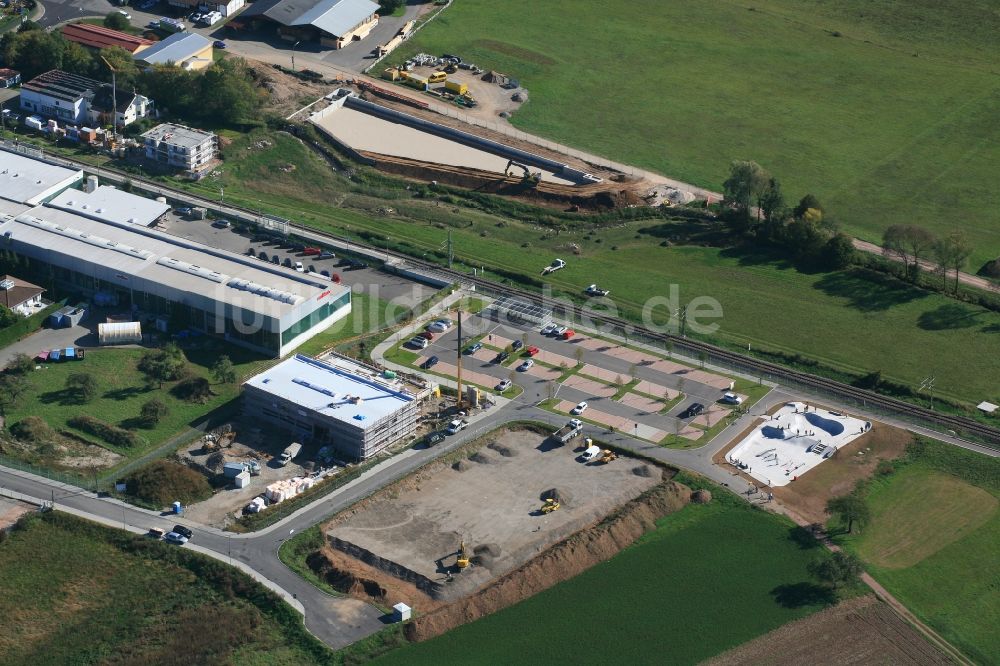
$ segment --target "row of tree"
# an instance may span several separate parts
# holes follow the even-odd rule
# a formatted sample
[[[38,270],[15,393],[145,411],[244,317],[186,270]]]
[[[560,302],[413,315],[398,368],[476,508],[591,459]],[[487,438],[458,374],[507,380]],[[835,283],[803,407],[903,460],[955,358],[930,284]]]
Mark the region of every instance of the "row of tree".
[[[894,225],[887,228],[883,235],[882,247],[885,254],[899,259],[904,264],[904,277],[912,282],[917,281],[921,268],[921,262],[929,257],[936,265],[936,272],[942,277],[942,289],[947,290],[949,271],[954,274],[954,291],[958,292],[960,275],[973,251],[972,245],[961,231],[955,230],[943,237],[938,237],[923,227],[912,225]]]
[[[840,232],[833,220],[827,217],[821,204],[814,195],[808,194],[800,199],[796,206],[787,205],[779,180],[754,161],[735,161],[731,164],[729,176],[723,184],[726,204],[731,207],[726,220],[735,232],[769,244],[784,247],[798,263],[834,269],[849,266],[854,256],[853,240]]]
[[[26,81],[54,68],[106,82],[112,81],[111,68],[115,70],[118,90],[135,90],[154,100],[159,111],[189,122],[232,125],[243,124],[253,120],[267,96],[266,90],[256,85],[253,72],[241,58],[228,57],[201,71],[188,71],[172,65],[161,65],[141,70],[129,52],[119,47],[109,47],[94,51],[67,40],[57,31],[29,30],[5,34],[0,41],[0,55],[6,66],[19,70]]]

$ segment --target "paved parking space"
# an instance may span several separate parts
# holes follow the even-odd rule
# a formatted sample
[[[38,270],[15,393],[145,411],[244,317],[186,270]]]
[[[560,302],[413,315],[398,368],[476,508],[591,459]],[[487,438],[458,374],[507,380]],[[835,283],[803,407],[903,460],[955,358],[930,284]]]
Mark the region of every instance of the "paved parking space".
[[[722,421],[729,415],[731,410],[718,404],[711,404],[706,406],[705,412],[691,420],[691,423],[707,427],[711,427]]]
[[[602,411],[590,408],[584,414],[588,420],[613,428],[619,431],[629,433],[649,441],[660,442],[668,433],[653,427],[637,422],[633,419],[606,413]],[[566,401],[560,401],[555,407],[557,411],[569,413],[576,404]]]
[[[462,378],[464,383],[471,383],[487,388],[493,388],[499,381],[499,379],[491,375],[471,370],[463,367]],[[432,372],[444,375],[453,378],[457,378],[457,365],[443,361],[440,361],[431,368]],[[417,365],[421,365],[430,357],[421,355],[417,360]]]
[[[673,400],[679,396],[680,392],[671,388],[645,380],[640,380],[632,390],[658,397],[664,397],[668,400]]]
[[[647,414],[657,414],[663,409],[664,405],[662,401],[652,399],[632,393],[627,393],[616,401]]]
[[[524,374],[528,374],[545,380],[552,381],[557,380],[562,373],[561,370],[540,365],[536,364],[529,368],[527,370]]]
[[[587,378],[578,374],[569,376],[563,383],[563,386],[570,387],[593,396],[611,398],[616,392],[615,388],[606,384]]]

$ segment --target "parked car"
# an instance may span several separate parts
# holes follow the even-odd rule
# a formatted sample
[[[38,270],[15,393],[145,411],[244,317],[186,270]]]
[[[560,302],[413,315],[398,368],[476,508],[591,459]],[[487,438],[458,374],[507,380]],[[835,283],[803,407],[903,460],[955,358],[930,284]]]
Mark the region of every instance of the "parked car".
[[[518,366],[517,371],[521,372],[525,372],[529,369],[534,365],[534,360],[528,359]]]
[[[436,321],[426,326],[426,330],[435,333],[443,333],[447,331],[449,327],[444,322]]]
[[[468,422],[461,420],[457,419],[450,422],[446,430],[447,434],[452,435],[456,434],[468,426]]]
[[[170,543],[173,543],[178,545],[182,545],[186,544],[189,540],[188,538],[176,532],[171,531],[164,536],[164,540]]]
[[[231,222],[227,220],[223,219],[216,219],[212,224],[213,227],[225,229],[231,227]]]
[[[497,364],[501,363],[509,357],[509,353],[505,351],[500,351],[494,359],[493,362]]]
[[[512,385],[512,381],[509,379],[504,379],[497,384],[495,388],[498,392],[503,392],[509,389]]]
[[[184,206],[183,207],[179,207],[173,210],[177,215],[188,216],[192,214],[192,208]]]
[[[535,346],[530,346],[526,348],[524,352],[527,356],[532,357],[539,353],[540,349]]]
[[[290,258],[287,257],[281,262],[283,266],[290,268],[293,266],[292,262]]]
[[[428,340],[433,340],[435,337],[434,333],[433,333],[429,331],[426,331],[419,333],[419,337],[422,337]]]
[[[369,265],[362,261],[354,259],[348,260],[346,268],[349,270],[357,270],[367,268]]]
[[[584,401],[579,403],[571,410],[571,414],[578,415],[582,414],[589,406],[587,402]]]
[[[121,15],[131,22],[132,19],[132,15],[127,12],[127,11],[119,9],[117,13]]]
[[[326,259],[335,258],[336,256],[333,252],[325,250],[320,253],[319,258],[320,259]]]
[[[466,348],[464,352],[466,354],[473,354],[483,348],[482,342],[476,342]]]
[[[425,349],[431,342],[425,338],[417,336],[412,339],[406,343],[408,346],[420,349]]]
[[[559,335],[560,339],[565,340],[569,339],[575,335],[575,331],[572,329],[568,329]]]
[[[302,262],[296,261],[294,264],[294,269],[298,272],[303,273],[301,272],[305,272],[304,266],[303,266]]]
[[[700,403],[692,403],[681,413],[680,418],[690,418],[695,417],[701,414],[704,410],[704,405]]]
[[[553,334],[557,327],[555,324],[550,323],[541,329],[541,334],[547,336]]]
[[[427,435],[424,440],[427,446],[430,447],[435,445],[445,440],[445,435],[440,432],[432,432]]]
[[[439,358],[436,356],[432,356],[427,359],[419,366],[423,369],[429,369],[435,365],[439,362]]]
[[[183,536],[189,540],[193,539],[193,534],[192,530],[181,525],[175,525],[172,529],[172,531]]]
[[[303,254],[307,256],[317,256],[321,254],[322,250],[316,247],[305,247],[303,250]]]
[[[328,278],[332,278],[331,274],[329,270],[324,269],[320,271],[320,274]]]
[[[519,340],[516,340],[511,343],[511,346],[512,350],[516,351],[520,349],[524,346],[523,342]]]
[[[740,396],[732,392],[725,392],[721,400],[721,401],[728,404],[738,405],[743,402],[743,398]]]
[[[280,264],[281,263],[281,259],[279,255],[275,254],[271,259],[272,263],[276,264]],[[290,260],[285,260],[290,262]]]
[[[148,10],[152,8],[157,4],[158,0],[143,0],[138,6],[139,9],[144,11]]]
[[[563,335],[569,328],[566,326],[558,326],[552,331],[552,335],[559,337]]]
[[[159,539],[163,538],[165,534],[165,530],[158,528],[149,528],[148,535],[152,538]]]

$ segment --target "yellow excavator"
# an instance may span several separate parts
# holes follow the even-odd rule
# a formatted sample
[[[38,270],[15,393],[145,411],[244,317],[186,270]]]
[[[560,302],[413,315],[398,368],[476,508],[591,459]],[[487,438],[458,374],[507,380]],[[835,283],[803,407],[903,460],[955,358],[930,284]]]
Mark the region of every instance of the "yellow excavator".
[[[457,568],[461,571],[467,568],[470,564],[470,557],[466,545],[462,539],[457,555],[457,558],[456,562]]]
[[[562,507],[559,501],[553,498],[547,498],[545,502],[540,509],[542,514],[547,514],[558,510]]]
[[[603,449],[601,461],[603,464],[607,464],[617,459],[617,454],[613,451],[609,449]]]

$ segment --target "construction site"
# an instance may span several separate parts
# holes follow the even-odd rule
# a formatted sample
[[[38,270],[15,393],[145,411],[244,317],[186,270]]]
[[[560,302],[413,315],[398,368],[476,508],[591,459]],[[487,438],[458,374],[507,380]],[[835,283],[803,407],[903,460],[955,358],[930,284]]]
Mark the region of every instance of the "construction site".
[[[592,459],[582,454],[595,443],[581,437],[565,444],[547,433],[529,426],[512,426],[487,434],[339,514],[323,527],[328,543],[310,562],[314,570],[342,591],[388,603],[404,602],[420,612],[442,609],[506,580],[524,575],[533,559],[589,528],[606,523],[609,516],[658,487],[668,483],[673,471],[607,450]],[[583,558],[569,569],[581,570],[594,563]],[[525,597],[532,593],[534,583],[520,586]],[[686,493],[677,489],[678,506],[686,500]],[[611,555],[625,544],[611,546]]]

